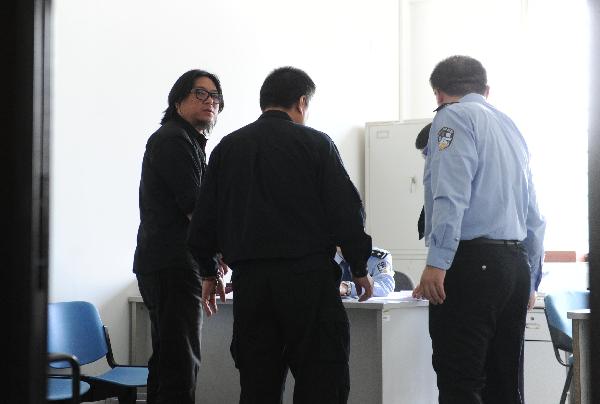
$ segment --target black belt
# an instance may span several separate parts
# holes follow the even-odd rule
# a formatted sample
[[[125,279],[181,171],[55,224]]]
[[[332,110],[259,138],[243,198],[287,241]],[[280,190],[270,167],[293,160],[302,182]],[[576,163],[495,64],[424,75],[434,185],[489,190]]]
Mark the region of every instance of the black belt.
[[[520,240],[508,240],[490,239],[481,237],[470,240],[460,240],[460,244],[467,246],[472,245],[497,245],[514,246],[518,246],[522,244]]]

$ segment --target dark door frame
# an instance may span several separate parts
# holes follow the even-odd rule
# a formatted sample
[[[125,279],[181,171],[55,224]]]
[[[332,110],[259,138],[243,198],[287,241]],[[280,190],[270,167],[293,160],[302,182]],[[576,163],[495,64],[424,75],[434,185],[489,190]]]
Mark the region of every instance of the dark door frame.
[[[0,300],[6,308],[2,321],[2,363],[8,374],[3,374],[3,385],[9,389],[0,392],[0,403],[45,403],[46,328],[48,265],[48,205],[50,88],[50,1],[38,0],[2,0],[0,23],[4,45],[2,62],[4,66],[3,93],[0,98],[2,115],[2,140],[0,148],[0,185],[6,190],[0,198],[1,229],[4,234],[1,252],[0,284],[2,289]]]
[[[591,381],[596,381],[590,383],[592,390],[592,403],[600,403],[600,384],[596,382],[600,380],[600,230],[600,73],[600,0],[588,0],[590,14],[590,89],[589,96],[590,100],[589,117],[588,165],[589,199],[589,278],[591,299],[590,303],[591,311],[591,339],[597,343],[591,343]]]

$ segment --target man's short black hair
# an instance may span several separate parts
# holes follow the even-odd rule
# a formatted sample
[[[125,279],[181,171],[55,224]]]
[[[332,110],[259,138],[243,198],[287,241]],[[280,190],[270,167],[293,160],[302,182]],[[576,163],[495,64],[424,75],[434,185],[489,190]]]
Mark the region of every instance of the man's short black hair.
[[[418,134],[416,139],[415,144],[416,149],[421,150],[421,151],[427,146],[429,137],[429,133],[432,125],[433,124],[429,123],[424,127],[422,128]]]
[[[487,87],[487,76],[486,71],[482,64],[477,60],[468,56],[456,55],[445,59],[438,63],[431,74],[430,79],[430,83],[433,89],[440,90],[451,96],[463,96],[470,93],[476,93],[484,95]]]
[[[297,68],[288,66],[275,69],[266,78],[260,90],[260,107],[263,111],[270,107],[275,107],[290,108],[297,102],[301,96],[306,96],[308,102],[316,90],[316,86],[307,73]]]
[[[204,70],[196,69],[188,71],[179,77],[170,90],[168,97],[168,107],[165,111],[161,123],[162,124],[173,118],[176,113],[176,105],[186,98],[190,92],[194,87],[196,79],[203,77],[207,77],[213,81],[218,92],[222,95],[222,90],[220,82],[217,76]],[[224,109],[224,102],[219,103],[219,113]]]

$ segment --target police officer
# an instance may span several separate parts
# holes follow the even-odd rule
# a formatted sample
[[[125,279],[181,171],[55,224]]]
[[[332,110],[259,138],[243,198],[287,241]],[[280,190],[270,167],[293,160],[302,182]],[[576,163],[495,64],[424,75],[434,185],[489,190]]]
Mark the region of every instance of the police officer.
[[[372,295],[372,283],[367,275],[366,264],[372,250],[371,239],[364,231],[364,209],[359,195],[344,168],[335,144],[327,135],[304,125],[315,84],[303,70],[283,66],[267,76],[260,91],[261,116],[254,122],[224,137],[212,152],[205,181],[202,186],[190,226],[189,244],[200,265],[202,277],[202,304],[206,315],[216,312],[216,293],[223,299],[225,291],[212,259],[216,252],[221,252],[224,260],[232,269],[234,323],[231,350],[235,364],[240,373],[240,403],[280,403],[288,368],[295,378],[294,404],[343,404],[347,402],[349,391],[349,322],[339,294],[339,267],[332,261],[338,244],[351,268],[361,302]]]
[[[425,239],[429,248],[425,269],[413,296],[429,299],[430,329],[433,351],[433,366],[437,374],[440,403],[495,403],[510,404],[522,402],[518,384],[519,361],[531,284],[530,276],[537,273],[543,252],[544,220],[539,212],[530,167],[529,154],[525,140],[511,119],[486,101],[489,90],[485,69],[478,60],[465,56],[453,56],[440,62],[433,70],[430,80],[438,105],[448,104],[435,115],[430,133],[424,176],[425,200]]]
[[[367,262],[367,270],[369,275],[373,281],[373,297],[384,297],[395,290],[395,285],[392,261],[392,255],[386,250],[374,247]],[[352,274],[349,264],[345,261],[339,248],[338,247],[334,260],[340,266],[342,273],[340,288],[340,296],[357,298],[358,296],[356,285],[352,281]]]

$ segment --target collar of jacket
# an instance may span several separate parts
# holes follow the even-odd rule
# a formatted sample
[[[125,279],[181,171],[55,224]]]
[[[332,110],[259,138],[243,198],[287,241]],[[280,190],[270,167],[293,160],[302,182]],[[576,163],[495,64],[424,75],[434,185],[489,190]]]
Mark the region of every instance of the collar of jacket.
[[[259,119],[266,118],[274,118],[287,120],[292,122],[292,118],[285,112],[280,110],[266,110],[268,111],[263,112],[259,118]]]
[[[203,151],[205,147],[208,140],[205,135],[200,133],[187,121],[176,112],[171,120],[186,131],[190,137],[197,139],[201,146]]]
[[[432,112],[437,112],[441,110],[447,106],[452,104],[459,103],[457,102],[451,102],[442,104],[437,108]]]

